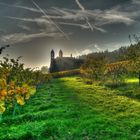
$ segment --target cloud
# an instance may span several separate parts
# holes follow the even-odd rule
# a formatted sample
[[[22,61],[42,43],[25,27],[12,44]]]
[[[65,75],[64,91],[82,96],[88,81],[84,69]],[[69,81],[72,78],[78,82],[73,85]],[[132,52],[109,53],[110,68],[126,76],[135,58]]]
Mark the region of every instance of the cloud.
[[[104,33],[108,32],[104,29],[100,27],[98,27],[94,25],[91,25],[94,27],[92,28],[103,33]]]
[[[92,31],[94,29],[96,30],[105,33],[103,32],[107,32],[106,30],[98,26],[98,24],[96,27],[96,24],[90,23],[89,24],[89,19],[90,17],[91,21],[95,18],[92,18],[97,16],[97,14],[93,15],[93,13],[90,9],[90,13],[89,11],[84,11],[84,12],[80,10],[66,9],[52,8],[54,9],[52,12],[52,10],[48,12],[55,14],[53,13],[57,14],[56,13],[59,15],[51,15],[50,18],[56,20],[61,20],[61,21],[57,23],[71,26],[75,26],[80,27],[83,29],[91,29],[92,27]],[[84,23],[86,19],[86,24],[83,24],[83,21]],[[73,21],[71,22],[66,22],[66,20],[69,21]],[[88,19],[87,17],[88,15]]]
[[[31,28],[25,25],[21,24],[19,24],[18,27],[26,31],[31,31]]]
[[[6,18],[16,20],[27,22],[27,23],[30,22],[36,23],[39,27],[40,30],[44,29],[44,31],[51,32],[57,31],[57,28],[50,23],[50,21],[49,21],[43,17],[42,19],[42,17],[36,18],[26,18],[12,17],[6,16],[8,17],[4,17]]]
[[[74,51],[76,56],[86,55],[94,52],[98,52],[102,51],[101,47],[96,43],[92,43],[88,45],[84,48],[86,49],[79,50],[75,49]]]
[[[43,18],[25,18],[15,17],[9,16],[5,16],[5,18],[7,18],[17,20],[28,22],[32,22],[41,23],[50,24],[50,23],[47,19]]]
[[[43,9],[36,3],[32,0],[33,4],[39,9],[41,13],[43,13],[44,16],[48,19],[49,23],[54,25],[64,36],[65,37],[67,38],[65,39],[69,39],[68,35],[66,34],[65,33],[59,26],[57,23],[56,23],[51,19],[49,17]]]
[[[59,33],[54,33],[56,32],[52,33],[41,32],[39,33],[29,34],[21,33],[17,33],[4,35],[0,37],[0,40],[1,44],[13,44],[27,42],[33,40],[31,39],[46,37],[61,38],[63,37],[63,35]]]
[[[102,11],[103,10],[86,10],[85,12],[77,10],[64,9],[62,10],[67,12],[64,15],[62,12],[60,16],[60,12],[59,15],[51,15],[50,18],[54,19],[69,20],[73,20],[77,22],[78,21],[84,21],[86,16],[87,17],[89,17],[87,18],[91,20],[90,24],[94,25],[99,26],[107,24],[116,23],[123,23],[127,25],[130,24],[132,24],[134,21],[135,16],[139,16],[137,15],[136,15],[135,11],[131,11],[131,10],[126,12],[121,10],[121,8],[116,9],[116,6],[115,8]],[[59,10],[60,9],[54,9],[58,11],[56,12],[59,12]],[[93,20],[94,22],[94,23],[92,22]]]
[[[75,0],[76,3],[82,11],[83,13],[87,11],[85,9],[84,6],[78,1],[80,0]],[[93,28],[90,22],[89,23],[89,19],[88,16],[86,16],[84,17],[86,22],[91,30],[92,32],[93,30]],[[95,27],[94,29],[96,29]],[[95,26],[95,25],[94,24],[94,26]]]
[[[132,0],[132,3],[135,4],[140,4],[140,1],[138,0]]]
[[[6,17],[10,19],[25,21],[26,22],[35,22],[41,27],[39,28],[44,28],[44,30],[48,30],[53,32],[57,30],[58,31],[62,33],[66,38],[68,38],[67,34],[61,29],[63,26],[60,28],[59,24],[62,25],[72,26],[79,27],[82,29],[90,30],[92,31],[96,30],[102,33],[108,32],[105,30],[103,26],[106,25],[117,23],[122,23],[128,26],[129,25],[131,25],[136,22],[136,18],[139,17],[140,13],[139,4],[139,0],[132,0],[130,5],[126,4],[118,5],[109,9],[104,10],[96,9],[91,10],[85,9],[83,5],[80,2],[80,0],[75,0],[76,3],[80,9],[73,9],[63,8],[53,7],[50,9],[43,9],[38,6],[33,0],[33,2],[37,9],[23,6],[17,5],[14,6],[17,8],[19,8],[32,11],[35,12],[39,12],[43,14],[43,15],[37,18],[26,18],[10,17]]]
[[[82,55],[86,55],[94,52],[99,52],[103,50],[99,47],[99,45],[95,43],[91,43],[93,44],[89,44],[86,48],[87,49],[82,50],[81,53]]]
[[[130,5],[130,2],[128,5],[128,3],[120,5],[115,6],[110,9],[102,10],[98,9],[90,10],[85,9],[81,3],[80,4],[79,0],[75,0],[77,5],[78,5],[81,10],[70,9],[60,8],[62,9],[57,8],[53,9],[55,11],[50,11],[56,14],[55,15],[51,15],[50,19],[51,18],[61,20],[72,20],[75,22],[86,21],[89,26],[93,28],[93,26],[98,26],[96,27],[102,26],[107,24],[122,23],[126,25],[132,25],[135,21],[135,20],[138,16],[139,18],[140,12],[139,6],[140,2],[139,0],[133,0]]]
[[[82,10],[66,9],[53,8],[53,11],[50,12],[50,18],[54,20],[59,20],[60,25],[61,24],[65,24],[65,25],[81,27],[81,29],[87,29],[96,30],[103,33],[108,32],[101,26],[117,23],[122,23],[126,25],[131,25],[135,22],[135,18],[139,16],[140,9],[138,13],[137,13],[133,10],[129,10],[125,11],[120,5],[119,9],[118,7],[113,7],[112,9],[104,10],[97,10],[99,9],[93,10],[87,10],[83,12]],[[86,19],[86,24],[83,24],[83,23]],[[89,21],[90,19],[90,23]],[[82,24],[84,25],[81,25]]]
[[[81,52],[82,55],[86,55],[91,53],[94,52],[90,49],[86,49]]]
[[[87,48],[93,51],[93,52],[102,51],[102,50],[99,46],[99,45],[95,43],[92,43],[88,45]]]
[[[90,28],[87,24],[73,23],[62,22],[58,22],[58,23],[63,25],[74,26],[79,27],[83,29],[90,29]],[[93,27],[93,28],[99,31],[104,33],[107,32],[107,31],[101,28],[94,26]]]
[[[134,23],[136,21],[133,19],[128,17],[123,15],[124,14],[115,14],[111,13],[113,14],[107,13],[105,13],[104,16],[101,17],[102,19],[99,18],[98,20],[95,24],[99,26],[110,24],[117,23],[124,23],[126,25],[130,25]]]
[[[40,11],[38,9],[30,7],[17,5],[12,5],[0,2],[0,5],[6,6],[10,7],[17,8],[30,11],[40,13]]]
[[[83,29],[90,29],[88,28],[90,27],[85,24],[73,23],[62,22],[58,22],[59,24],[72,26],[81,27]]]

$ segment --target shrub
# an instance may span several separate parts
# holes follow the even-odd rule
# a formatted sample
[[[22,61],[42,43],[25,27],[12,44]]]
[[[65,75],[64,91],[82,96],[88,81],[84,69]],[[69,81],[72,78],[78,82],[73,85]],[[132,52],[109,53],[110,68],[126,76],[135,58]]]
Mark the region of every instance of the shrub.
[[[75,69],[73,70],[65,71],[52,73],[51,72],[51,76],[54,78],[59,78],[69,76],[80,75],[80,70],[79,69]]]

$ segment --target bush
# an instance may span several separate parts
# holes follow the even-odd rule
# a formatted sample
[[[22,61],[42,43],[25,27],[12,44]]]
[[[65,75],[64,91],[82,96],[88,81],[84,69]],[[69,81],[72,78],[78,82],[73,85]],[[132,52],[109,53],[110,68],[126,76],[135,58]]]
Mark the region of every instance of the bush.
[[[52,73],[51,76],[54,78],[58,78],[65,77],[69,76],[80,75],[80,70],[79,69],[75,69],[73,70],[65,71]]]

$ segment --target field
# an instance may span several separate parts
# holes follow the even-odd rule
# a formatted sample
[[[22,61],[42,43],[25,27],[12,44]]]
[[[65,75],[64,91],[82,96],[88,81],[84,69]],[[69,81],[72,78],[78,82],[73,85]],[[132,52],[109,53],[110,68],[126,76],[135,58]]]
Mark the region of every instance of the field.
[[[0,140],[16,139],[45,140],[95,140],[127,140],[140,139],[140,101],[139,103],[140,96],[138,84],[135,79],[127,79],[128,85],[114,89],[112,89],[102,86],[100,86],[95,83],[91,85],[85,84],[80,77],[66,77],[64,78],[54,79],[48,84],[43,86],[38,89],[36,94],[32,97],[23,108],[20,114],[13,118],[11,115],[5,115],[2,122],[0,124]],[[135,92],[135,94],[132,93]]]

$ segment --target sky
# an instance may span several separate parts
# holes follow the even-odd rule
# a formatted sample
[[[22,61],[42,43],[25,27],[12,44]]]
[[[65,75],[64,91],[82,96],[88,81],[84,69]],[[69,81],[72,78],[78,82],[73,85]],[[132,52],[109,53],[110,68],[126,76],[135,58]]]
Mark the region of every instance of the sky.
[[[75,57],[79,55],[91,53],[92,52],[108,50],[111,51],[116,49],[122,46],[126,46],[130,44],[128,37],[130,35],[136,34],[138,37],[140,32],[140,0],[0,0],[0,47],[8,44],[12,47],[5,49],[1,57],[7,54],[12,58],[17,58],[18,56],[22,56],[22,62],[24,62],[26,67],[34,67],[49,66],[50,60],[50,52],[52,48],[56,53],[56,57],[58,56],[58,52],[61,48],[63,50],[64,56],[70,56],[71,53]]]

